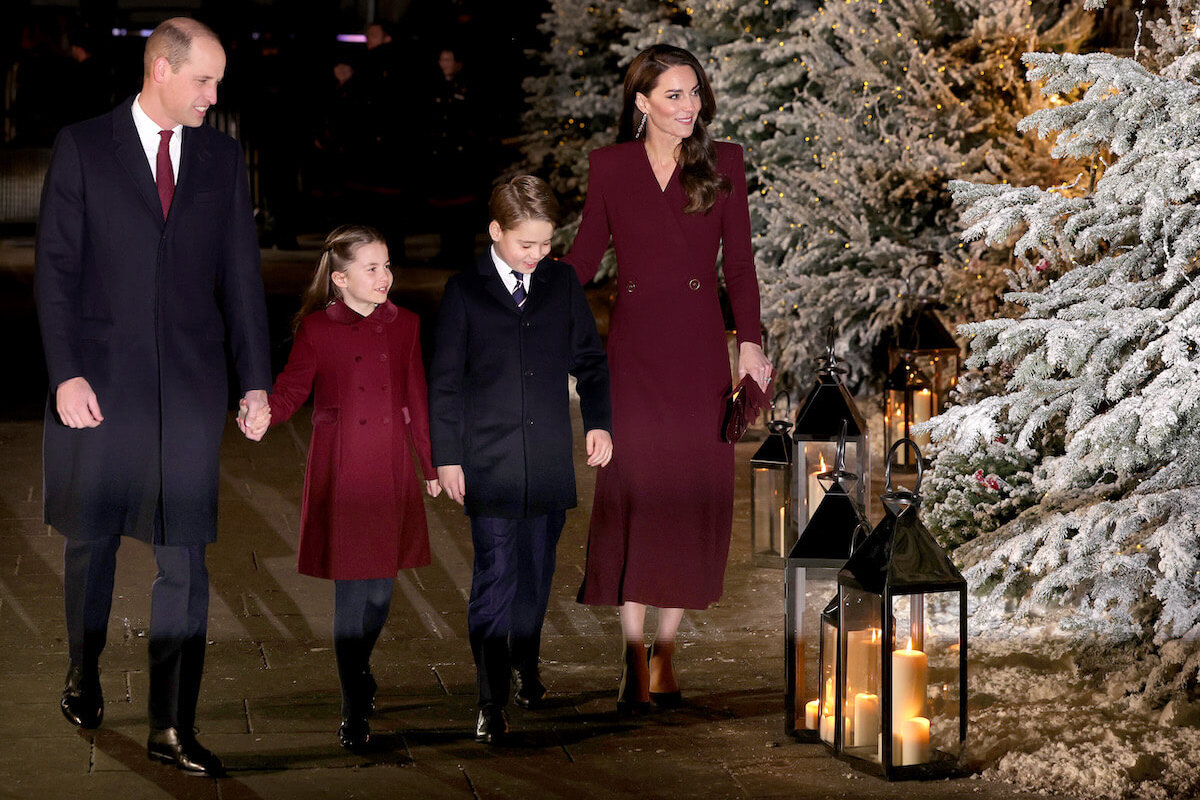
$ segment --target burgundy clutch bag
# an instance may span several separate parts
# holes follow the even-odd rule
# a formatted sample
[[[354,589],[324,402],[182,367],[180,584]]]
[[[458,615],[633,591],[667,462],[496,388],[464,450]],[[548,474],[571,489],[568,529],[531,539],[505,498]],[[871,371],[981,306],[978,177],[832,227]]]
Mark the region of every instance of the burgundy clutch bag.
[[[727,397],[725,417],[722,425],[721,434],[723,440],[730,443],[737,443],[747,430],[755,421],[760,410],[764,410],[770,407],[771,403],[751,376],[746,375]]]

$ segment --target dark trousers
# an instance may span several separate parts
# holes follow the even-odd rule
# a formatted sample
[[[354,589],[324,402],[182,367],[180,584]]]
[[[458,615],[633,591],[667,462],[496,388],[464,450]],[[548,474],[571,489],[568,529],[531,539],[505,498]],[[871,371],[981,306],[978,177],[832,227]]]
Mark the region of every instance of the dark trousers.
[[[394,587],[394,579],[335,580],[335,604],[333,628],[335,653],[342,693],[342,715],[346,718],[365,714],[376,687],[370,669],[370,657],[388,615]]]
[[[547,607],[556,561],[556,548],[565,520],[565,511],[555,511],[544,516],[520,519],[471,516],[474,557],[472,585],[468,609],[468,630],[477,670],[479,706],[504,706],[508,701],[512,669],[530,676],[537,676],[541,631]]]
[[[208,574],[205,564],[205,544],[182,546],[154,545],[158,573],[152,586],[149,640],[149,719],[152,729],[177,728],[184,737],[193,733],[205,651],[209,600]],[[105,645],[114,583],[116,556],[121,536],[92,539],[66,538],[64,550],[64,601],[70,660],[82,667],[86,676],[94,676]]]

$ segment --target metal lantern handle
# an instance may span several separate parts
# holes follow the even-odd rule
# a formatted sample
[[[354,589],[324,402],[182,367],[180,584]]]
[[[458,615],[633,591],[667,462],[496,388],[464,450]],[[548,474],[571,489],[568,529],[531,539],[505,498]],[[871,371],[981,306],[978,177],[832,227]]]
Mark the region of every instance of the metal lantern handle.
[[[847,472],[845,468],[845,449],[848,430],[848,421],[842,418],[842,429],[837,443],[834,461],[832,469],[817,476],[821,479],[827,479],[832,481],[847,480],[858,480],[859,475]]]
[[[914,496],[918,496],[923,478],[924,464],[921,452],[917,444],[912,440],[906,437],[895,442],[890,449],[886,460],[885,473],[885,496],[893,496],[898,494],[892,485],[892,468],[897,450],[902,446],[908,446],[914,451],[917,470],[916,482],[911,492]]]

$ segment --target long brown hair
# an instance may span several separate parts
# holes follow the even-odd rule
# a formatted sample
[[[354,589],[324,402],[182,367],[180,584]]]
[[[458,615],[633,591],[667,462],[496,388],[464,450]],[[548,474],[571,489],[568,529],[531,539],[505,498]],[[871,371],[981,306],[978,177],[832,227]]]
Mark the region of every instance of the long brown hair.
[[[362,225],[342,225],[331,232],[326,239],[312,281],[303,294],[300,308],[293,320],[293,332],[297,329],[304,318],[315,311],[322,309],[341,297],[341,290],[332,281],[332,272],[343,272],[354,259],[359,246],[370,243],[387,244],[381,233],[373,227]]]
[[[638,54],[631,63],[625,75],[623,97],[623,107],[618,130],[617,142],[635,140],[635,119],[640,122],[641,114],[635,106],[635,97],[639,92],[648,97],[658,81],[661,74],[674,67],[685,66],[692,68],[699,82],[701,107],[691,136],[682,141],[679,154],[680,182],[688,198],[684,213],[707,213],[715,204],[718,192],[729,193],[732,189],[730,180],[716,171],[716,147],[707,129],[715,113],[715,98],[706,73],[694,55],[684,49],[664,44],[656,44]]]

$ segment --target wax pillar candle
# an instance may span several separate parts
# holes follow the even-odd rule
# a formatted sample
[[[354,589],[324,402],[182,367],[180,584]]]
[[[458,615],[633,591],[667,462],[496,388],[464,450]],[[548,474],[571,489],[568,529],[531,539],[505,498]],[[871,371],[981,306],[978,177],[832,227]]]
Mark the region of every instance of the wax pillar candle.
[[[920,650],[905,649],[892,652],[892,686],[893,696],[892,713],[893,725],[897,725],[899,721],[923,715],[927,686],[927,655]]]
[[[817,477],[828,470],[822,454],[821,454],[819,467],[817,471],[808,475],[807,488],[807,516],[810,520],[825,493],[825,491]]]
[[[807,703],[805,707],[805,728],[810,730],[817,729],[818,725],[819,704],[819,700],[812,700]]]
[[[930,720],[924,717],[918,716],[903,721],[901,727],[902,751],[901,764],[908,765],[927,763],[931,758],[930,735]]]
[[[880,719],[879,700],[878,695],[866,693],[857,693],[854,699],[854,721],[853,725],[855,746],[869,746],[879,731]]]

